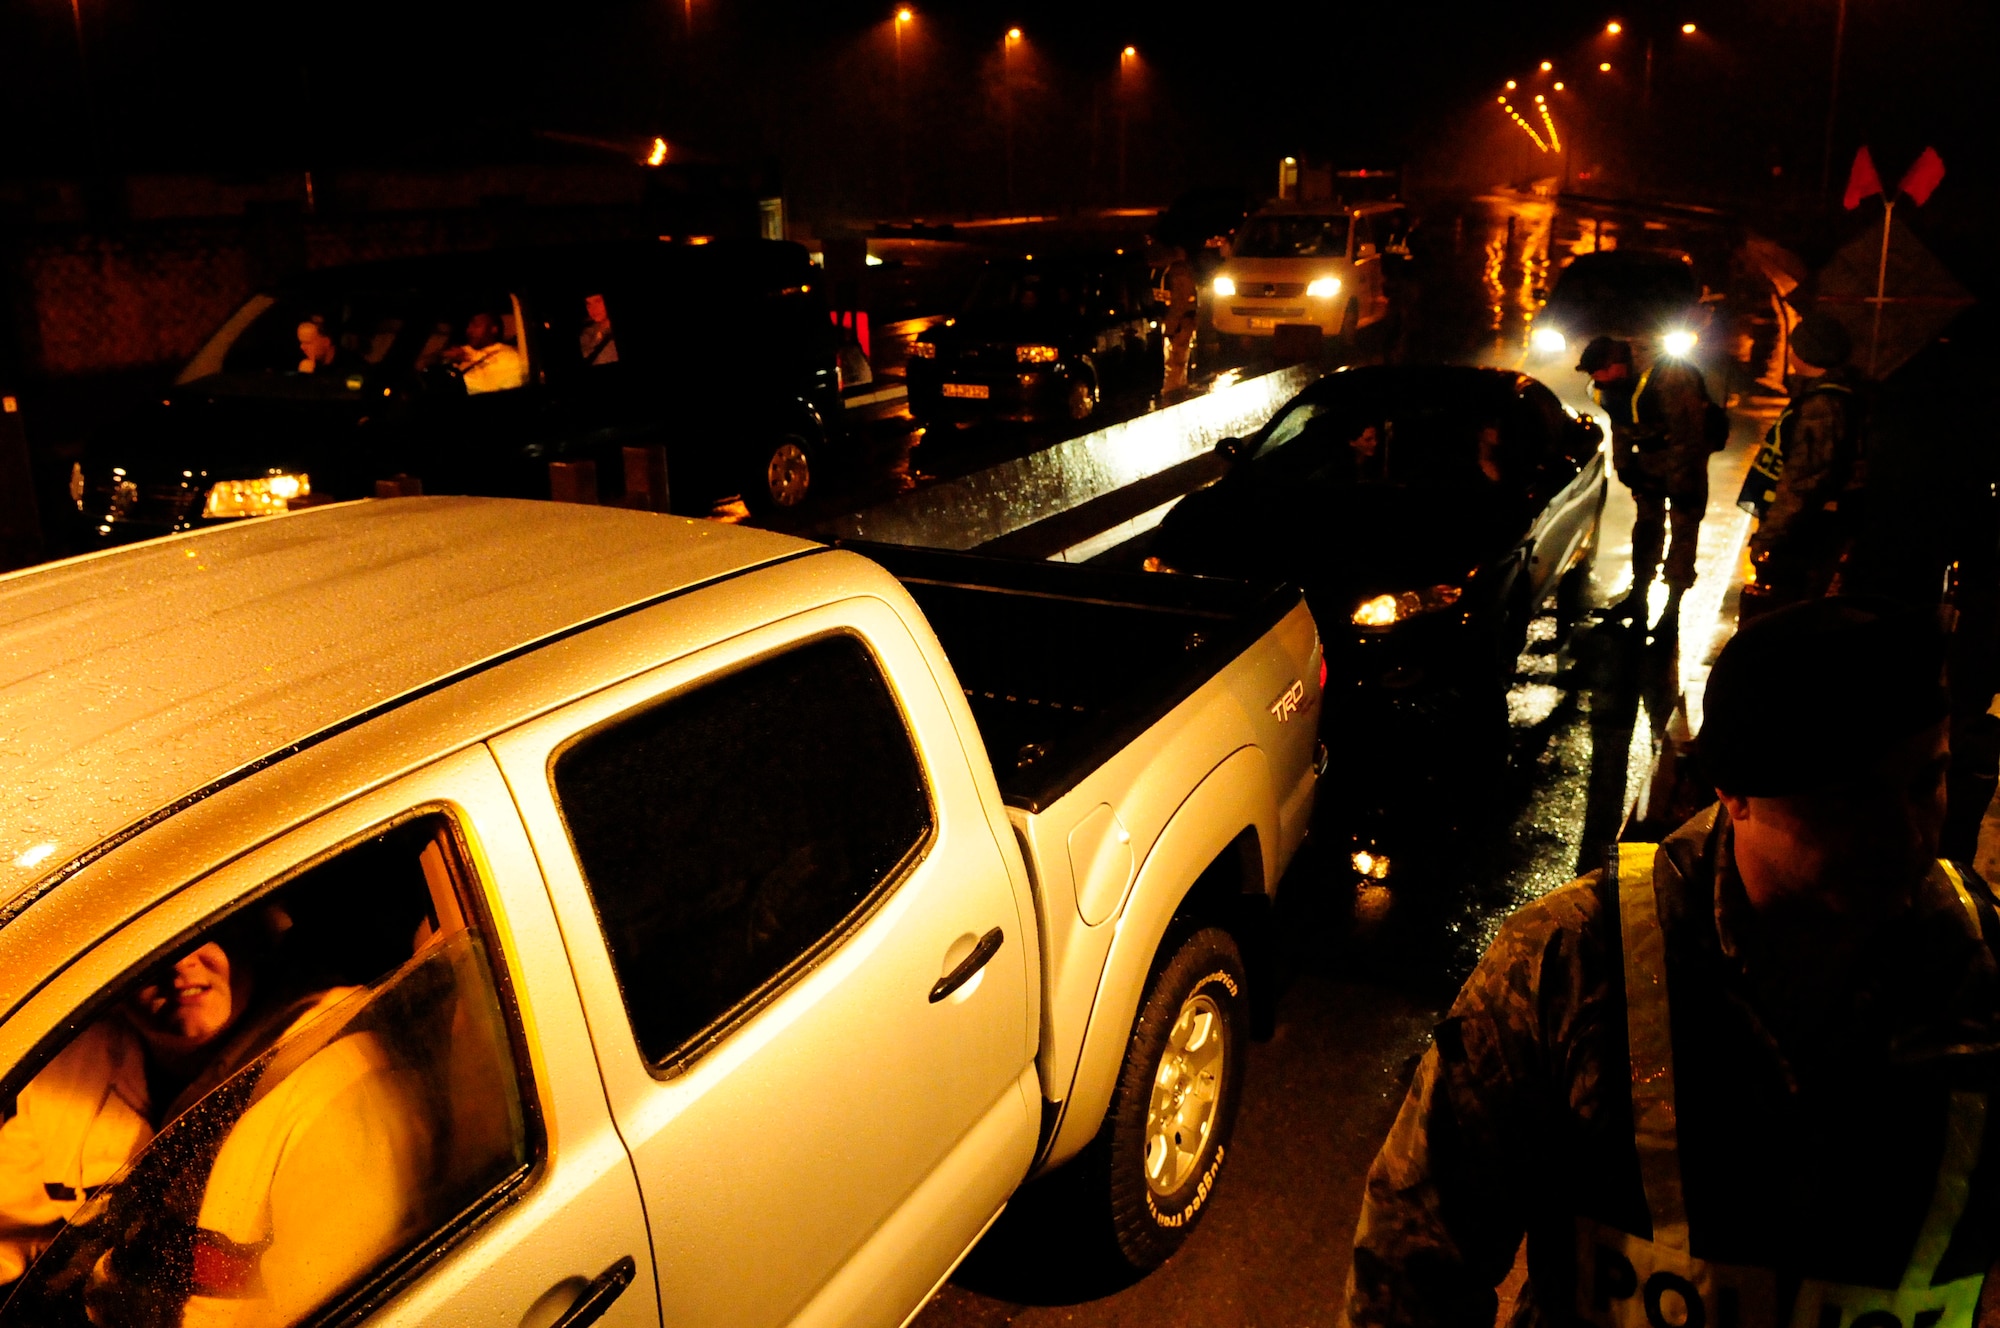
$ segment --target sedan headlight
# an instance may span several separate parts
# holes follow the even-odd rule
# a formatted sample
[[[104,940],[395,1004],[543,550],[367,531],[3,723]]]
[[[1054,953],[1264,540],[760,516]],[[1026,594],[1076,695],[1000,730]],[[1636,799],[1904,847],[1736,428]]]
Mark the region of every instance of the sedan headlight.
[[[1059,353],[1057,347],[1046,345],[1024,345],[1016,348],[1017,361],[1023,363],[1048,363],[1056,360]]]
[[[934,342],[914,341],[909,345],[909,356],[913,358],[929,360],[935,359],[937,355],[937,347]]]
[[[1441,583],[1420,591],[1414,590],[1395,594],[1384,593],[1363,601],[1352,613],[1351,620],[1356,626],[1375,629],[1387,628],[1413,617],[1451,607],[1458,602],[1462,594],[1461,587]]]
[[[1546,354],[1559,354],[1565,351],[1567,344],[1565,335],[1554,327],[1536,328],[1531,334],[1530,341],[1531,346],[1535,351]]]
[[[1338,294],[1341,286],[1340,280],[1335,277],[1323,277],[1311,281],[1306,287],[1306,294],[1311,297],[1330,298]]]
[[[1666,332],[1662,338],[1662,347],[1667,355],[1678,358],[1687,356],[1693,351],[1697,343],[1697,334],[1683,329]]]
[[[1236,284],[1231,276],[1219,275],[1213,279],[1212,290],[1216,296],[1226,298],[1235,296],[1237,292]]]
[[[207,493],[203,516],[212,519],[235,519],[285,513],[292,502],[311,495],[309,475],[278,472],[250,479],[220,481],[212,486]]]

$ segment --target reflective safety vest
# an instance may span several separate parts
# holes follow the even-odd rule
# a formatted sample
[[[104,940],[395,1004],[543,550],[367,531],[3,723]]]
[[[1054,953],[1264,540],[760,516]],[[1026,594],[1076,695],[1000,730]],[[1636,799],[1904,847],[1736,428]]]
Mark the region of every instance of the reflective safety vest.
[[[1840,393],[1850,398],[1854,396],[1853,388],[1841,383],[1818,383],[1788,404],[1767,431],[1743,483],[1737,502],[1738,508],[1761,519],[1775,500],[1784,467],[1784,450],[1789,440],[1790,427],[1803,403],[1814,395],[1822,393]]]
[[[1605,1328],[1778,1328],[1779,1275],[1775,1270],[1718,1263],[1692,1255],[1682,1183],[1664,936],[1653,881],[1657,844],[1620,844],[1615,869],[1621,927],[1631,1069],[1631,1104],[1640,1174],[1653,1232],[1650,1241],[1585,1219],[1577,1222],[1577,1310],[1581,1320]],[[1965,1208],[1986,1129],[1987,1095],[1979,1092],[1950,1093],[1945,1144],[1931,1201],[1898,1287],[1879,1289],[1803,1278],[1790,1314],[1790,1328],[1971,1328],[1985,1273],[1934,1286],[1933,1277]],[[1982,934],[1978,910],[1959,873],[1948,863],[1939,863],[1971,921],[1974,935]]]

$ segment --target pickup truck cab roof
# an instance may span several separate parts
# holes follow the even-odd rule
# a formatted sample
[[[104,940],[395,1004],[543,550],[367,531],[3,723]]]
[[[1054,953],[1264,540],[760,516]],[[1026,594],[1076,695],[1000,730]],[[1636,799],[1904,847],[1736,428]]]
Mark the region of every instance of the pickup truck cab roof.
[[[0,923],[20,908],[37,881],[64,873],[166,809],[387,708],[537,644],[754,567],[817,550],[817,545],[760,530],[576,504],[439,497],[342,504],[98,553],[0,578],[0,906]]]

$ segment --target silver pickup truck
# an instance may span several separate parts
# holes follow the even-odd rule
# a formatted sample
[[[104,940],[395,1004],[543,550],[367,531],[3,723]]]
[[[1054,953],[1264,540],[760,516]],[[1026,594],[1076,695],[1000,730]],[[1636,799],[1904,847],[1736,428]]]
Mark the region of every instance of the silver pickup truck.
[[[769,533],[608,509],[474,499],[404,499],[304,510],[0,578],[0,1325],[490,1324],[538,1328],[900,1324],[912,1317],[1032,1173],[1077,1167],[1106,1251],[1140,1271],[1164,1259],[1197,1221],[1226,1158],[1250,1025],[1244,934],[1305,836],[1319,767],[1320,642],[1297,591],[896,550],[833,549]]]

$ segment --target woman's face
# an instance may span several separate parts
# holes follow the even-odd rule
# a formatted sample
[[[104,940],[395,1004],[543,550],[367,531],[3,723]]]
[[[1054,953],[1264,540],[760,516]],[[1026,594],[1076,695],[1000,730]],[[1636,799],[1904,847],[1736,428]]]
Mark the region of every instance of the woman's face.
[[[1379,440],[1376,428],[1373,424],[1366,426],[1350,440],[1349,446],[1357,457],[1363,459],[1372,459],[1378,450]]]
[[[249,1001],[248,974],[239,974],[233,982],[229,955],[220,945],[210,941],[179,959],[169,971],[142,985],[127,1002],[127,1011],[136,1028],[151,1046],[170,1053],[185,1053],[199,1048],[216,1039],[232,1025]]]

